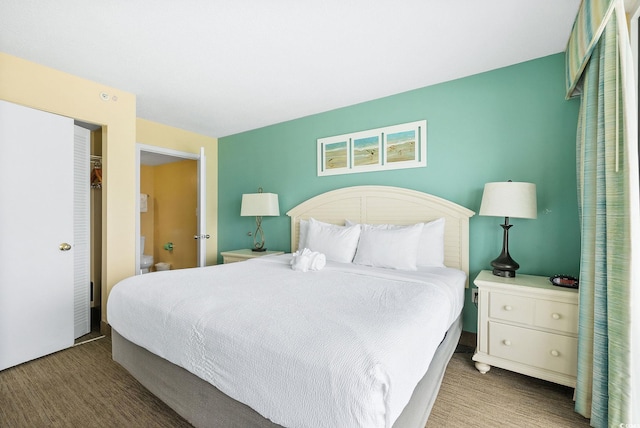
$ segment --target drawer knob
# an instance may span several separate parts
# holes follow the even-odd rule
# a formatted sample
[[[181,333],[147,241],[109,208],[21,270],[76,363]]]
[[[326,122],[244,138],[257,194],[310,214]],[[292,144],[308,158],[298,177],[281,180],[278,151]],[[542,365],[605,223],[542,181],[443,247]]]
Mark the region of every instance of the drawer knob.
[[[559,351],[558,351],[554,349],[550,351],[550,354],[555,357],[558,357],[560,355]]]
[[[559,320],[561,318],[560,314],[556,313],[554,313],[553,312],[552,317],[555,320]]]
[[[509,305],[505,305],[504,308],[504,310],[509,311],[511,311],[513,308]]]
[[[506,346],[511,346],[511,344],[512,344],[510,340],[503,340],[503,344]]]

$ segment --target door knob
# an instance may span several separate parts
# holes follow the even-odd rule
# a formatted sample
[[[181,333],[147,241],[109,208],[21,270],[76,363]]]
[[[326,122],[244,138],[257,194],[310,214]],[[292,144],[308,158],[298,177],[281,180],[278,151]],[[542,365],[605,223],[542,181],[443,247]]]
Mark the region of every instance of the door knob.
[[[71,249],[71,245],[67,243],[61,243],[59,246],[60,251],[69,251]]]

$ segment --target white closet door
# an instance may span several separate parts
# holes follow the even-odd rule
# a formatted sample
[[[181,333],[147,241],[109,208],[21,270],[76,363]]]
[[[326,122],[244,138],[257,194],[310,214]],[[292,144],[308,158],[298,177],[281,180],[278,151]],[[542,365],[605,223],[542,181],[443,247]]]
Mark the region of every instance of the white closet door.
[[[73,258],[74,254],[73,241],[73,120],[68,118],[0,101],[0,370],[73,346]]]
[[[91,285],[90,270],[90,241],[91,237],[90,222],[90,131],[84,128],[75,126],[74,131],[74,240],[73,244],[74,250],[74,339],[90,332],[91,327],[90,310],[90,289]]]

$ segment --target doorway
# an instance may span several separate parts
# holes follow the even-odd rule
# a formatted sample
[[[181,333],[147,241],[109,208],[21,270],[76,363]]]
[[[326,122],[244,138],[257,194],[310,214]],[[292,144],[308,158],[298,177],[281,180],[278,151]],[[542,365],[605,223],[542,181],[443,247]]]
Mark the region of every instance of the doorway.
[[[190,268],[204,265],[206,249],[205,198],[205,159],[203,150],[198,154],[177,151],[149,145],[136,144],[137,162],[136,186],[139,196],[136,201],[136,274],[157,270]],[[145,265],[140,265],[144,259]]]

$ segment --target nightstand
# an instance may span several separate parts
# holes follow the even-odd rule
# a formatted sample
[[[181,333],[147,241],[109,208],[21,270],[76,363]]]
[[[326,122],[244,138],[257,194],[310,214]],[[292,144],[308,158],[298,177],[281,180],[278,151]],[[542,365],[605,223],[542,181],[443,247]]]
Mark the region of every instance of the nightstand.
[[[528,275],[519,275],[514,278],[506,278],[495,276],[489,271],[482,271],[473,282],[479,288],[478,303],[478,319],[477,348],[473,357],[477,369],[482,373],[486,373],[492,365],[538,378],[575,388],[577,362],[578,290],[552,286],[547,277]]]
[[[232,263],[236,262],[245,261],[249,259],[271,255],[280,255],[285,253],[282,251],[269,250],[260,252],[253,251],[250,249],[241,249],[239,250],[227,251],[219,253],[222,255],[224,264]]]

